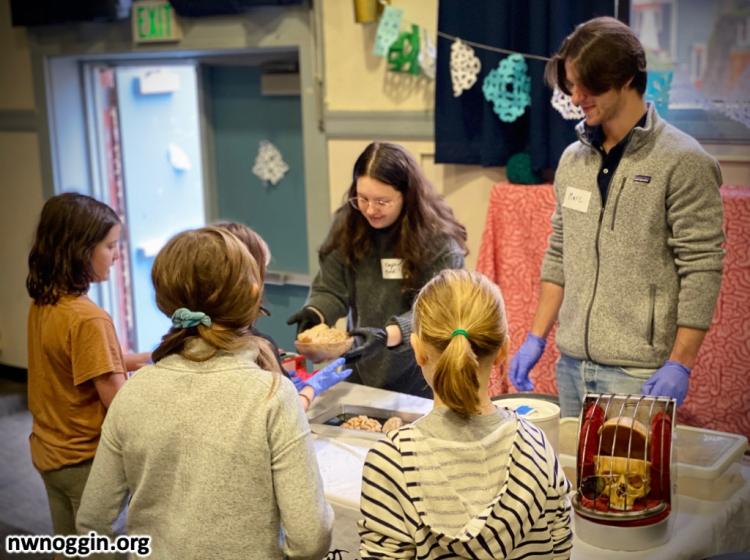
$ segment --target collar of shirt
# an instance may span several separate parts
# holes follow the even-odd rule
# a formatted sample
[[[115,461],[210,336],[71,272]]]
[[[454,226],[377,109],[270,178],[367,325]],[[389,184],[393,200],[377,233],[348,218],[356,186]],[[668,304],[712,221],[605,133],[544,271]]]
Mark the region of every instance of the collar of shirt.
[[[607,155],[603,148],[605,137],[602,125],[590,126],[584,123],[585,134],[590,142],[598,151],[604,155]],[[630,139],[633,130],[637,127],[644,127],[647,119],[648,111],[646,111],[635,125],[631,129],[620,141],[617,145],[610,149],[609,153],[615,152],[617,150],[621,156]]]
[[[602,159],[599,171],[597,175],[597,183],[603,206],[606,202],[611,178],[618,167],[633,131],[637,127],[642,127],[646,124],[647,111],[622,140],[607,152],[603,148],[604,139],[604,134],[601,126],[590,127],[586,126],[586,133],[592,145],[601,155]]]

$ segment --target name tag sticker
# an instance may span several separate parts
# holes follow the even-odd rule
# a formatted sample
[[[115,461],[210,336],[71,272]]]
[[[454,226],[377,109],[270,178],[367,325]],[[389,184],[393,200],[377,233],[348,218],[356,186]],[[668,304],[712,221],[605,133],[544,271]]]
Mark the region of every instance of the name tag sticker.
[[[563,203],[563,207],[585,213],[587,212],[591,194],[591,192],[569,186],[566,191]]]
[[[382,279],[403,279],[402,266],[402,259],[394,258],[385,258],[381,260]]]

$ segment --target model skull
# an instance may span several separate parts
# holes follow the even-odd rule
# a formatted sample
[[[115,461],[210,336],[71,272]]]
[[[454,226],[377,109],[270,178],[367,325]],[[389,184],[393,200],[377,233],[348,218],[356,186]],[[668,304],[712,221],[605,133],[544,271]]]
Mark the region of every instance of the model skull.
[[[632,510],[635,500],[645,497],[650,491],[650,462],[640,459],[606,455],[606,456],[595,456],[595,463],[596,473],[601,481],[600,495],[608,497],[610,508],[623,511]]]
[[[609,497],[609,508],[622,511],[632,510],[636,500],[645,497],[650,491],[650,463],[647,456],[648,435],[645,425],[631,417],[621,416],[607,420],[599,430],[600,440],[600,454],[595,456],[595,470],[598,477],[599,495]]]

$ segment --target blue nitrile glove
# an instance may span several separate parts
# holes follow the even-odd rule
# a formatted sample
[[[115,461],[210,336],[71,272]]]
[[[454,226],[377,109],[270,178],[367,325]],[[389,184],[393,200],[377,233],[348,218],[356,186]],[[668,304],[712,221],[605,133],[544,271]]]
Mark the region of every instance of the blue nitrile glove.
[[[341,369],[345,362],[344,358],[339,358],[319,370],[313,375],[305,381],[303,386],[308,385],[312,388],[316,396],[345,379],[352,373],[352,369]]]
[[[349,334],[354,337],[354,341],[353,348],[346,352],[342,357],[346,360],[346,364],[350,364],[360,359],[370,356],[380,349],[387,347],[388,334],[384,328],[372,327],[361,327],[351,330]]]
[[[643,385],[641,390],[642,394],[652,396],[664,396],[674,398],[679,406],[684,402],[688,391],[689,377],[691,370],[679,362],[672,360],[667,360]]]
[[[306,382],[297,375],[296,370],[291,372],[287,372],[290,379],[293,383],[298,392],[302,390],[306,386]]]
[[[529,332],[526,338],[522,345],[512,359],[509,375],[510,381],[517,390],[522,391],[530,391],[534,389],[534,385],[529,378],[529,374],[544,352],[546,345],[546,340]]]

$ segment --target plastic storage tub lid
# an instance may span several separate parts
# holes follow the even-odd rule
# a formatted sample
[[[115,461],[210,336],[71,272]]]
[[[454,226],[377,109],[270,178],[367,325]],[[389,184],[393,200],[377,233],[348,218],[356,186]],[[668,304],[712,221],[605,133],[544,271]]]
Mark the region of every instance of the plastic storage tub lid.
[[[676,460],[680,475],[698,478],[714,478],[721,475],[731,464],[741,458],[747,447],[747,438],[742,435],[697,428],[678,424],[676,432]]]
[[[560,409],[558,405],[548,400],[530,397],[512,396],[514,397],[500,397],[492,399],[495,404],[502,406],[515,411],[520,416],[531,421],[543,421],[559,417],[560,413]]]

